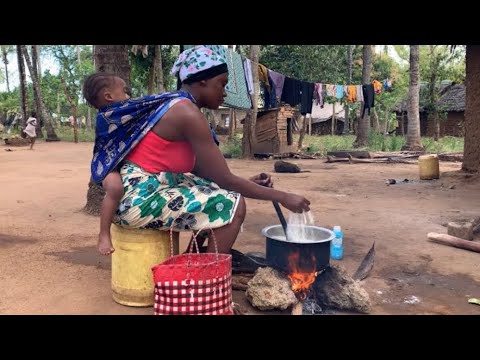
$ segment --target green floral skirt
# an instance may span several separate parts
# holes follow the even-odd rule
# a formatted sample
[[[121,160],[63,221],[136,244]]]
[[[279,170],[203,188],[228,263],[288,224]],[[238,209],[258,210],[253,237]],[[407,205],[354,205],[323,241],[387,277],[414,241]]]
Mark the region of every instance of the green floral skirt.
[[[197,230],[212,228],[218,228],[228,224],[232,221],[240,198],[240,194],[222,189],[214,182],[189,174],[163,172],[156,174],[148,173],[136,165],[127,161],[122,167],[120,173],[123,181],[124,195],[120,203],[114,222],[124,227],[137,228],[150,228],[162,230],[169,230],[172,224],[175,231]]]

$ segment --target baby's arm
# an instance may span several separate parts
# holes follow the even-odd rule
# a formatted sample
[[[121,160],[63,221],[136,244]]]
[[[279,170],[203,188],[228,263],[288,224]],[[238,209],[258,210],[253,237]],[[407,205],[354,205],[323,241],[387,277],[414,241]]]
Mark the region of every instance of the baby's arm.
[[[98,242],[98,251],[103,255],[110,255],[115,250],[112,245],[111,239],[110,228],[114,216],[120,201],[124,194],[121,176],[118,172],[112,172],[107,175],[102,184],[106,194],[101,204],[100,217],[100,230]]]

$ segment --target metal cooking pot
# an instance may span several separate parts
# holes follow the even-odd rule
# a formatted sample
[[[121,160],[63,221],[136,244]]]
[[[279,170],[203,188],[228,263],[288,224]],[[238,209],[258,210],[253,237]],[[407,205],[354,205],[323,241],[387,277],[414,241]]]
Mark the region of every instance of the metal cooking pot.
[[[285,234],[281,225],[274,225],[266,227],[262,230],[262,234],[266,237],[266,258],[269,265],[281,271],[288,273],[292,270],[289,267],[289,255],[299,252],[298,263],[299,268],[311,271],[313,267],[313,260],[315,263],[315,270],[320,271],[329,265],[330,253],[330,243],[335,237],[334,232],[326,228],[309,225],[304,225],[305,240],[301,239],[288,239],[291,241],[286,241]],[[290,228],[296,225],[289,225]],[[296,240],[301,240],[301,242],[295,241]]]

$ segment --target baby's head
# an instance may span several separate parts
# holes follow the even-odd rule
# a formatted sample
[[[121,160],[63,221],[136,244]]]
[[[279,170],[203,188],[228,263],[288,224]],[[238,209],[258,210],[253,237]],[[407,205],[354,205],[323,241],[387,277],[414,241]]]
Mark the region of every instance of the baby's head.
[[[130,91],[123,79],[111,73],[98,72],[91,75],[86,78],[83,87],[83,94],[88,104],[98,109],[115,102],[126,100],[131,97]]]

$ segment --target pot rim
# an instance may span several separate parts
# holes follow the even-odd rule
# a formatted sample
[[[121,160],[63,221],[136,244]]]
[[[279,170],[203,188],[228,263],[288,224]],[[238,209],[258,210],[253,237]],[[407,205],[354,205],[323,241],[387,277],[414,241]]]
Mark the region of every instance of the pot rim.
[[[306,244],[304,245],[313,244],[327,242],[332,241],[335,237],[335,235],[333,231],[329,229],[322,227],[311,225],[305,225],[311,228],[315,228],[329,233],[330,234],[329,238],[326,239],[313,241],[305,242],[286,241],[286,239],[279,238],[275,236],[268,235],[267,233],[271,228],[280,227],[283,225],[271,225],[266,227],[262,229],[262,235],[263,235],[268,239],[280,241],[287,243],[300,244]]]

